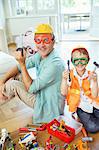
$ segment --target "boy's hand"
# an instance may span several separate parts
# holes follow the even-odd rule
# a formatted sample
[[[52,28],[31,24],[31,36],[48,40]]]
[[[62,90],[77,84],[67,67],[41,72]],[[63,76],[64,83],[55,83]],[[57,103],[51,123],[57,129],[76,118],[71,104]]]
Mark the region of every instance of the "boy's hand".
[[[89,76],[90,80],[94,80],[92,81],[97,82],[97,74],[94,72],[92,72],[92,74],[91,72]]]
[[[67,80],[69,77],[69,71],[67,70],[65,70],[62,75],[63,79]]]

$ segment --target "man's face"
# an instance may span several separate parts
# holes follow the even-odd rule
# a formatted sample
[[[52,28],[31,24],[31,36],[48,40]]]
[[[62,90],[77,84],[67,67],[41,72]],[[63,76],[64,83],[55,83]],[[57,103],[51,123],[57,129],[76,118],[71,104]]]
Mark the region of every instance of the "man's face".
[[[88,63],[88,59],[87,55],[79,52],[80,51],[75,51],[72,56],[72,60],[73,64],[75,67],[77,71],[83,71],[86,67],[86,66]]]
[[[36,46],[36,47],[42,58],[43,58],[47,57],[49,53],[53,50],[54,43],[55,41],[54,42],[52,34],[36,34],[34,39]]]

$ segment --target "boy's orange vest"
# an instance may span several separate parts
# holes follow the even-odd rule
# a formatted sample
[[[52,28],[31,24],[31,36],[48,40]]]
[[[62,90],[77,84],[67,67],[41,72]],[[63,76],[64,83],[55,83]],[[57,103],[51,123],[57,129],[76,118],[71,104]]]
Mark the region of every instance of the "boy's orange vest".
[[[83,90],[85,95],[89,97],[91,99],[97,101],[95,102],[99,104],[99,95],[97,98],[93,98],[91,94],[90,83],[88,79],[88,77],[84,79],[83,78],[82,85],[82,86],[80,89],[80,87],[77,77],[74,76],[73,71],[72,69],[70,73],[71,81],[71,86],[69,87],[67,97],[66,96],[67,103],[69,106],[69,111],[74,112],[75,112],[80,102],[80,90],[82,88],[82,90]],[[89,71],[88,74],[90,73]]]

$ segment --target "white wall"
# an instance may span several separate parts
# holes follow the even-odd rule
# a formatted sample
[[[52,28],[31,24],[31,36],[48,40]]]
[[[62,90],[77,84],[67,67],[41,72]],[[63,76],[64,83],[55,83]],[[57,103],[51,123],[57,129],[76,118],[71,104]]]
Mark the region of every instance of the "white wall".
[[[15,17],[7,18],[6,21],[7,27],[8,41],[11,41],[9,42],[13,41],[13,38],[11,37],[16,36],[23,34],[30,28],[32,28],[32,30],[33,32],[35,28],[38,24],[45,23],[50,23],[53,27],[56,37],[57,35],[57,24],[56,26],[57,22],[57,16],[50,16],[46,15],[44,16],[36,15],[38,16],[34,16],[28,17],[30,16],[26,17]]]
[[[0,0],[0,27],[4,27],[5,25],[5,20],[3,8],[3,0]]]
[[[97,6],[93,6],[91,16],[91,20],[90,31],[90,35],[94,36],[99,38],[99,5]]]
[[[5,29],[5,19],[3,7],[3,0],[0,0],[0,50],[7,52],[8,52],[7,43]]]
[[[33,27],[31,28],[35,28],[36,25],[40,23],[49,23],[49,18],[47,17],[41,17],[39,18],[35,17],[37,18],[29,17],[19,17],[17,18],[8,18],[7,21],[7,26],[10,34],[13,35],[19,35],[24,33],[29,29],[27,28]]]

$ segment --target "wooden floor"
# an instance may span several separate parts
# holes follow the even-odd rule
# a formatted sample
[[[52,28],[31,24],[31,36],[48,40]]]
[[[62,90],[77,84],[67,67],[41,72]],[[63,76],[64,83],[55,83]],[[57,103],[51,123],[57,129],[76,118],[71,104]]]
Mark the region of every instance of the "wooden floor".
[[[20,127],[26,126],[28,123],[32,123],[33,110],[27,106],[22,102],[17,98],[19,97],[16,97],[12,99],[12,100],[5,104],[1,106],[0,107],[0,128],[7,128],[8,132],[12,132],[16,130]]]

